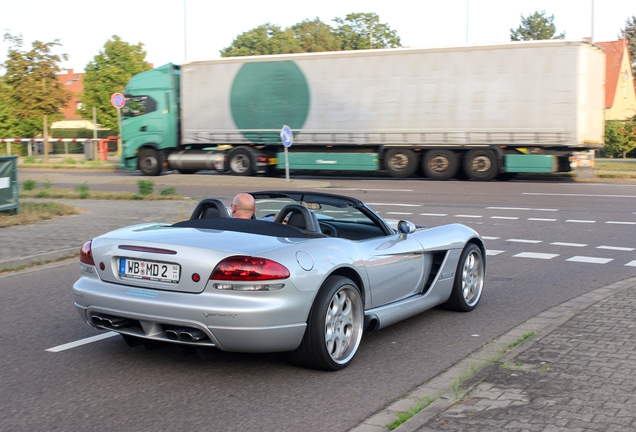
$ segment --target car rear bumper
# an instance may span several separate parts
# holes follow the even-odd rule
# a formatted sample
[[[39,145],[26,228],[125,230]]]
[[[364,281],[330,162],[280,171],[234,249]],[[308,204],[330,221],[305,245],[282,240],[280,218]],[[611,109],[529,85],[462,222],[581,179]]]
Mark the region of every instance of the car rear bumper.
[[[309,309],[313,300],[313,294],[299,291],[290,285],[279,291],[263,292],[217,292],[213,290],[197,294],[141,289],[105,282],[95,278],[82,277],[73,286],[76,307],[81,318],[91,326],[145,339],[197,346],[213,346],[225,351],[246,352],[277,352],[292,351],[298,347],[304,334]]]

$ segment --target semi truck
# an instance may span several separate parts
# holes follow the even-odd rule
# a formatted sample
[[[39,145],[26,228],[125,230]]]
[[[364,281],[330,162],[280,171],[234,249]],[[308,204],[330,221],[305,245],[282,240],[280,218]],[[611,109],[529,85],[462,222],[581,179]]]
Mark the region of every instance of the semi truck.
[[[122,112],[122,169],[139,170],[146,175],[158,175],[167,169],[189,174],[202,170],[216,170],[242,176],[277,173],[286,168],[280,131],[286,124],[294,135],[288,154],[289,170],[346,171],[384,171],[394,178],[410,177],[419,173],[432,180],[446,180],[463,176],[473,180],[507,179],[519,173],[568,172],[580,166],[593,166],[593,150],[603,146],[605,97],[605,55],[601,49],[586,41],[550,40],[436,48],[401,48],[224,58],[169,64],[133,76],[124,91],[126,102]]]

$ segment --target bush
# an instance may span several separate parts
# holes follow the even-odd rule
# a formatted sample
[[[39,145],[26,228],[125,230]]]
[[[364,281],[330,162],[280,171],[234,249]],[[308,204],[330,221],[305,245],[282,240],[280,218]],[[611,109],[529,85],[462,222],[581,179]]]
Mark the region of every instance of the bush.
[[[140,194],[144,196],[152,194],[154,190],[154,182],[151,180],[138,180],[137,182],[139,193]]]
[[[23,190],[28,191],[34,190],[36,188],[37,184],[35,180],[30,180],[30,179],[22,182],[22,186]]]
[[[85,183],[78,185],[75,186],[74,190],[78,192],[79,194],[79,198],[82,199],[86,199],[89,195],[90,188],[89,187],[86,182]]]

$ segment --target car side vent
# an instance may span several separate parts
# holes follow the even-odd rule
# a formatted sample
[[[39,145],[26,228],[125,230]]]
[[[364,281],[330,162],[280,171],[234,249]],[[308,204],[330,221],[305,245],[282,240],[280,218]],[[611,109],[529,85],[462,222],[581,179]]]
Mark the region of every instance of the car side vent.
[[[422,290],[422,294],[426,294],[430,289],[434,280],[437,276],[440,269],[447,255],[448,251],[441,251],[433,253],[433,257],[431,269],[428,279]]]

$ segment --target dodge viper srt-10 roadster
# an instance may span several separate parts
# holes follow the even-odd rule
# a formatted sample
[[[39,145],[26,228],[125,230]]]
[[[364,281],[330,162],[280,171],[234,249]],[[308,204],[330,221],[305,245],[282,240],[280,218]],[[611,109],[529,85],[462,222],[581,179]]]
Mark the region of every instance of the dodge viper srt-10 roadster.
[[[358,199],[325,193],[293,191],[253,192],[257,210],[254,219],[230,218],[221,199],[206,199],[198,203],[190,219],[176,223],[146,223],[112,231],[85,243],[80,252],[80,278],[73,287],[75,305],[82,319],[91,327],[120,333],[129,345],[171,343],[199,348],[214,347],[226,351],[254,353],[285,352],[292,363],[314,369],[339,370],[350,364],[360,345],[362,336],[439,305],[451,310],[467,312],[475,308],[481,298],[485,276],[486,249],[482,238],[472,229],[458,223],[426,228],[402,219],[395,225],[386,221]]]

